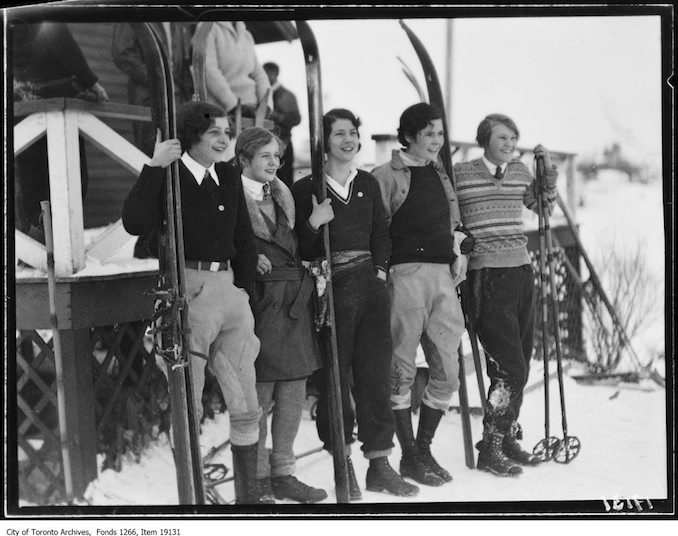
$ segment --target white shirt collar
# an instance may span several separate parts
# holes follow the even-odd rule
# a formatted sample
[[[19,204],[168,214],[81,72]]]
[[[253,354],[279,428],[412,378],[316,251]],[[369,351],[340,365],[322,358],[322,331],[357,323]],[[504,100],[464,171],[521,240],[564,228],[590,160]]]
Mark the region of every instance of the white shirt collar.
[[[410,155],[401,149],[399,153],[403,163],[409,167],[422,167],[427,165],[432,162],[429,159],[423,162]]]
[[[486,155],[482,155],[482,159],[484,163],[490,172],[490,174],[494,176],[496,172],[497,167],[501,167],[502,173],[505,173],[508,164],[506,162],[498,166],[489,161],[485,156]]]
[[[343,185],[338,182],[332,178],[329,174],[325,173],[327,181],[327,183],[338,196],[345,200],[349,199],[351,185],[353,181],[357,175],[357,169],[353,168],[350,172],[345,184]]]
[[[264,183],[251,179],[241,174],[241,178],[244,190],[248,194],[256,201],[262,201],[264,197],[263,190]]]
[[[201,186],[205,174],[205,170],[209,171],[210,175],[218,186],[220,183],[215,168],[215,164],[213,163],[207,168],[206,168],[191,157],[188,152],[184,152],[181,157],[181,160],[194,177],[197,183]]]

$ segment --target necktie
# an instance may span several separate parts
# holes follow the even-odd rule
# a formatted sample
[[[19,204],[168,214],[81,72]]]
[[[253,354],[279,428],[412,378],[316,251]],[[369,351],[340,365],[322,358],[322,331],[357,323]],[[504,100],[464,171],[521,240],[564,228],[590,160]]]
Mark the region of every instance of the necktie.
[[[206,170],[201,185],[204,190],[209,193],[214,192],[218,188],[215,182],[211,176],[208,170]]]
[[[496,169],[494,177],[497,179],[502,179],[504,175],[504,174],[500,166],[497,166]]]
[[[269,182],[265,182],[262,189],[263,191],[263,199],[266,200],[270,198],[271,198],[271,187]]]

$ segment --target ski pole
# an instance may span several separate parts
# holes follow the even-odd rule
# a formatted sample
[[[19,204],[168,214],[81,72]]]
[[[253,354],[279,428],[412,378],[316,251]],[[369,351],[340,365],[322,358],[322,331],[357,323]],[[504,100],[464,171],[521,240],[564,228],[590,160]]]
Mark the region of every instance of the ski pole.
[[[533,449],[533,454],[543,461],[548,461],[554,458],[560,450],[561,444],[559,439],[550,435],[550,396],[549,381],[548,320],[548,288],[547,279],[545,225],[546,225],[544,199],[542,193],[540,167],[541,159],[537,159],[537,171],[535,181],[536,182],[539,244],[539,290],[541,309],[541,320],[544,385],[545,425],[545,437],[537,443]]]
[[[544,173],[543,157],[537,157],[537,181],[539,182],[540,206],[542,206],[542,214],[547,253],[547,260],[549,277],[551,304],[551,314],[554,332],[554,336],[558,377],[563,437],[559,451],[555,456],[555,461],[559,463],[569,463],[577,456],[581,448],[581,443],[577,437],[568,435],[563,376],[562,367],[562,352],[559,325],[559,311],[557,290],[555,280],[553,246],[551,235],[550,222],[546,198],[546,193],[543,187]]]
[[[467,304],[470,303],[468,279],[459,284],[459,296],[464,316],[466,330],[468,334],[471,346],[477,383],[483,412],[486,410],[487,397],[484,382],[482,366],[480,359],[480,355],[477,335],[471,319],[468,313]]]
[[[45,241],[47,253],[48,281],[50,320],[52,331],[53,352],[55,364],[57,391],[57,398],[59,429],[59,440],[61,448],[65,492],[67,504],[72,504],[74,496],[73,479],[70,455],[68,431],[66,421],[66,411],[63,378],[63,366],[60,336],[56,306],[56,288],[54,258],[54,246],[50,202],[42,200],[41,205],[42,215],[45,232]]]

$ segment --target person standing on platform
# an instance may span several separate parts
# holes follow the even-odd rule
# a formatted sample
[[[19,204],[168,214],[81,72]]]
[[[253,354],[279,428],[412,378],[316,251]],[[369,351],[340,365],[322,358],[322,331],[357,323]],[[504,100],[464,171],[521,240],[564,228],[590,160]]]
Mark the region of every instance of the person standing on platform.
[[[232,115],[240,100],[243,117],[254,117],[257,106],[266,98],[266,93],[270,88],[269,80],[257,57],[254,40],[243,21],[215,21],[210,28],[205,45],[205,72],[207,101],[221,107]],[[270,110],[272,98],[269,93],[267,103]],[[199,32],[200,25],[206,23],[197,23],[196,36]]]
[[[284,146],[283,162],[277,176],[291,189],[294,181],[294,153],[291,135],[292,128],[300,124],[301,118],[295,95],[278,81],[279,71],[279,66],[272,62],[267,62],[263,66],[270,82],[273,94],[273,110],[269,117],[275,124],[279,136]]]

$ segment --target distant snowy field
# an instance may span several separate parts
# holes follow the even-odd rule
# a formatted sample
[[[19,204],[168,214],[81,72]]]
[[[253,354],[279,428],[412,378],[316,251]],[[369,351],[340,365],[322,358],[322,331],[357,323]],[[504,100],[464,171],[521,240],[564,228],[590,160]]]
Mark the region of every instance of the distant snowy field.
[[[454,482],[437,488],[422,486],[418,497],[406,499],[364,491],[364,481],[367,464],[355,442],[352,456],[363,494],[360,504],[375,503],[370,512],[385,514],[391,510],[385,503],[440,503],[440,513],[456,514],[442,503],[491,502],[490,512],[502,512],[502,502],[524,502],[528,512],[530,501],[557,501],[586,500],[595,501],[603,515],[616,498],[639,498],[647,514],[652,512],[651,501],[667,497],[666,391],[647,379],[635,384],[580,385],[569,377],[575,371],[572,366],[564,380],[569,435],[578,437],[582,446],[579,456],[568,465],[552,462],[526,469],[520,478],[500,478],[465,467],[460,417],[456,412],[446,413],[432,448],[439,462],[453,474]],[[577,218],[587,250],[595,263],[598,251],[622,242],[625,247],[644,247],[656,285],[657,316],[653,324],[634,344],[642,357],[664,351],[664,241],[660,182],[644,185],[627,182],[623,176],[608,171],[583,189],[584,206],[577,208]],[[167,438],[163,435],[144,452],[139,463],[126,459],[120,472],[104,470],[87,490],[86,499],[91,506],[156,505],[158,514],[177,502],[175,470]],[[538,361],[534,361],[530,384],[535,386],[526,396],[521,420],[525,433],[524,446],[529,449],[544,437],[544,394]],[[299,459],[296,474],[303,482],[326,489],[329,495],[326,504],[336,502],[333,480],[332,459],[325,451]],[[204,425],[201,438],[203,453],[228,438],[228,415],[222,414]],[[296,445],[297,454],[319,446],[314,423],[305,412]],[[550,384],[551,434],[562,438],[558,384],[555,378]],[[474,377],[468,376],[471,406],[479,406],[479,396]],[[234,500],[233,485],[231,481],[217,488],[226,501]],[[481,417],[471,417],[474,442],[480,438],[482,431]],[[213,461],[232,467],[230,449],[225,449]],[[397,471],[400,452],[397,445],[389,459]],[[131,254],[131,243],[117,257],[122,259]],[[230,507],[224,506],[221,512],[228,515]],[[451,406],[459,405],[455,396]]]

